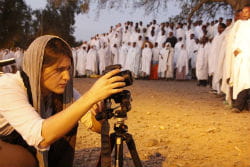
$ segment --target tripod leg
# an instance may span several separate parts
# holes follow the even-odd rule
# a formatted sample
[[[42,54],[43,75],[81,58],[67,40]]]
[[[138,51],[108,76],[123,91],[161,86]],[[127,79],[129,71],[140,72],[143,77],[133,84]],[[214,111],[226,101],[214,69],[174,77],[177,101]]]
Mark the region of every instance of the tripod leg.
[[[125,140],[129,150],[134,163],[135,167],[142,167],[142,166],[139,156],[137,152],[135,143],[133,139],[132,135],[127,133],[126,135],[126,139]]]
[[[123,141],[122,137],[116,137],[115,153],[115,167],[123,167]]]

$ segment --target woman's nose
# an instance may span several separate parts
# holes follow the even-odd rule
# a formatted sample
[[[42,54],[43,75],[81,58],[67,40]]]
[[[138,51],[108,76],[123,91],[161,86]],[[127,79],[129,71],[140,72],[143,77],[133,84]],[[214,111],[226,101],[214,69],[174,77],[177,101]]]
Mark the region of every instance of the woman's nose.
[[[67,70],[63,71],[63,72],[62,76],[63,74],[63,79],[67,81],[70,79],[70,72]]]

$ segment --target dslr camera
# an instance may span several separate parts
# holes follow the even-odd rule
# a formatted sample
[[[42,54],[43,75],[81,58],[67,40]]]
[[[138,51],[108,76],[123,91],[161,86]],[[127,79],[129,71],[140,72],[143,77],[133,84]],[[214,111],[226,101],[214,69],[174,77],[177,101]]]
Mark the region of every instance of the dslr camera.
[[[133,79],[131,71],[127,70],[123,71],[122,71],[115,75],[116,76],[120,76],[124,78],[124,81],[126,85],[123,87],[129,86],[133,84]],[[105,71],[104,69],[103,74],[105,74],[115,69],[121,69],[122,66],[119,64],[114,64],[116,65],[112,65],[105,67]]]

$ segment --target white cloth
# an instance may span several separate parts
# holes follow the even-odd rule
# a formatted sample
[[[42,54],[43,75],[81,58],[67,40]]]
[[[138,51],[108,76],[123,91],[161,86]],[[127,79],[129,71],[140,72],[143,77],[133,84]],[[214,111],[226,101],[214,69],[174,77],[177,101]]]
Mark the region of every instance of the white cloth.
[[[117,47],[111,47],[111,60],[112,64],[118,64],[119,58],[119,51]]]
[[[208,64],[206,51],[206,47],[202,45],[199,45],[199,47],[196,59],[196,76],[198,80],[207,80],[208,78]]]
[[[120,47],[119,52],[119,65],[120,63],[123,69],[125,66],[125,64],[128,52],[128,48],[126,44],[124,44]]]
[[[153,52],[152,54],[152,49],[150,48],[145,48],[142,50],[142,54],[141,67],[141,71],[146,73],[146,75],[149,75],[150,73],[151,62],[152,56]]]
[[[233,50],[240,50],[240,52],[234,59],[233,76],[232,80],[233,88],[233,99],[236,99],[238,94],[243,90],[245,89],[249,89],[250,87],[250,49],[249,45],[250,41],[250,35],[249,31],[250,27],[250,20],[245,20],[247,21],[241,21],[239,25],[239,27],[235,35],[235,39],[233,43]]]
[[[173,62],[174,50],[169,43],[169,48],[167,48],[169,51],[167,61],[167,65],[166,78],[173,78],[174,71]]]
[[[185,48],[181,48],[179,54],[176,64],[176,67],[179,72],[182,72],[183,67],[187,68],[186,69],[186,73],[185,75],[189,74],[188,73],[188,54],[186,49]]]
[[[43,120],[31,105],[29,104],[28,97],[26,90],[19,72],[15,74],[6,74],[0,77],[0,134],[5,136],[11,133],[15,129],[19,133],[20,133],[23,138],[28,144],[37,148],[39,144],[43,139],[41,132]]]
[[[38,145],[43,139],[41,133],[43,121],[44,121],[36,111],[34,107],[31,106],[28,100],[27,90],[23,83],[23,81],[20,75],[19,71],[15,74],[5,74],[0,77],[0,136],[5,136],[10,134],[15,129],[19,133],[20,133],[24,140],[30,145],[35,147],[39,149]],[[90,112],[86,113],[81,120],[85,127],[90,128],[92,127],[92,121]],[[74,89],[73,95],[75,100],[80,97],[79,93]]]
[[[152,48],[152,55],[153,53],[152,61],[157,62],[159,62],[159,60],[160,48],[158,47],[154,48],[156,47]]]
[[[81,48],[78,48],[76,52],[77,58],[76,69],[78,73],[78,75],[85,75],[86,73],[86,65],[87,51],[80,47]]]
[[[93,72],[94,73],[98,72],[97,71],[97,50],[93,48],[91,48],[88,52],[86,62],[86,70],[89,70]]]
[[[141,49],[137,47],[130,47],[128,50],[128,52],[126,60],[125,67],[123,67],[127,70],[129,70],[135,74],[133,75],[136,75],[137,77],[138,73],[141,53]]]
[[[159,77],[164,77],[162,78],[166,77],[165,74],[165,73],[167,69],[167,62],[169,54],[169,52],[171,51],[167,50],[167,48],[162,48],[160,51],[159,59],[158,72],[159,73],[164,73],[164,75]]]
[[[106,56],[108,52],[108,48],[107,47],[103,48],[105,47],[101,47],[98,51],[99,63],[99,71],[102,76],[102,72],[104,71],[106,66],[107,66],[106,63]]]

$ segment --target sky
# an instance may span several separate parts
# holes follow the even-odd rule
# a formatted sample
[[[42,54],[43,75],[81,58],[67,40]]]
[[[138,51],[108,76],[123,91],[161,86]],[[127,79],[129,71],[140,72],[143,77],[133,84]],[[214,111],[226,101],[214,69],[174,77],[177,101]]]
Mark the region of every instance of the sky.
[[[144,25],[148,24],[148,23],[154,19],[155,19],[159,22],[167,21],[169,17],[176,15],[179,11],[179,10],[174,3],[170,3],[168,9],[165,10],[168,12],[161,12],[157,14],[157,16],[152,15],[154,14],[149,15],[145,15],[143,10],[142,9],[132,10],[133,9],[128,9],[125,11],[121,11],[106,9],[102,11],[101,12],[99,17],[96,17],[96,12],[95,10],[90,8],[90,11],[86,14],[80,14],[76,16],[75,31],[74,35],[76,38],[76,40],[81,41],[88,40],[93,36],[99,33],[105,33],[109,31],[110,26],[114,26],[118,23],[123,23],[129,20],[130,21],[143,21]],[[45,6],[47,1],[45,0],[25,0],[26,3],[33,9],[43,9]]]

